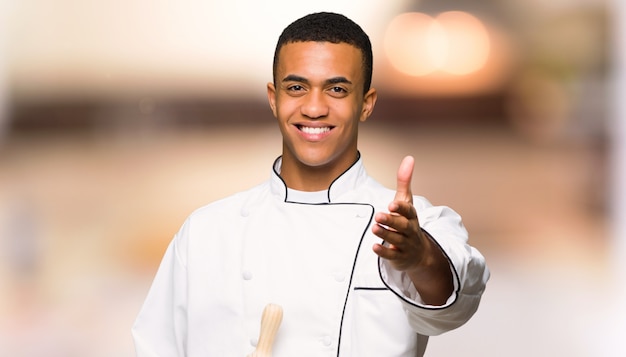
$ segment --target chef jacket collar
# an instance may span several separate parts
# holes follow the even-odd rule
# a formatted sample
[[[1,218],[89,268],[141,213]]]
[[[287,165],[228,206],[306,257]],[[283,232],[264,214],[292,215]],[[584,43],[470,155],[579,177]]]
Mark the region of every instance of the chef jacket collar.
[[[354,164],[332,182],[328,190],[328,201],[325,203],[336,203],[341,202],[341,196],[346,193],[356,188],[367,180],[367,174],[363,165],[360,153],[358,153],[358,157]],[[270,184],[270,189],[273,195],[279,197],[286,202],[293,202],[288,196],[288,192],[286,184],[280,176],[282,160],[282,155],[274,161]]]

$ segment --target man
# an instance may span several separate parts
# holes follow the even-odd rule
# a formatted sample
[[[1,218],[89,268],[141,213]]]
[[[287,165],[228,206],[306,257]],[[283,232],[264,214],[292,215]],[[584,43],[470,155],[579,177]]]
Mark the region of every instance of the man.
[[[414,162],[411,157],[405,158],[399,167],[396,192],[383,187],[366,174],[357,148],[358,126],[371,115],[378,94],[371,86],[372,56],[370,40],[359,26],[341,14],[319,13],[306,16],[289,25],[281,34],[275,51],[273,82],[267,85],[268,100],[283,137],[282,156],[275,161],[270,179],[259,186],[208,205],[192,213],[168,247],[152,287],[132,330],[138,356],[245,356],[254,350],[259,332],[261,312],[267,303],[282,305],[285,314],[273,347],[274,356],[422,356],[429,336],[439,334],[464,324],[476,311],[489,274],[482,255],[467,244],[467,233],[458,214],[446,207],[434,207],[422,197],[412,195],[410,185]]]

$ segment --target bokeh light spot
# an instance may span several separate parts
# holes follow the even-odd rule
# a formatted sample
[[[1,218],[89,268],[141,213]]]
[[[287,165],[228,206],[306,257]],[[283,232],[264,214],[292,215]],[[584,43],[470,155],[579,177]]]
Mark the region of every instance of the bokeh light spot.
[[[397,70],[412,76],[424,76],[439,71],[455,75],[465,75],[473,73],[483,68],[489,58],[491,45],[487,28],[481,21],[469,13],[457,11],[440,13],[436,18],[418,12],[404,13],[397,16],[390,23],[385,34],[384,43],[385,51],[391,63]]]

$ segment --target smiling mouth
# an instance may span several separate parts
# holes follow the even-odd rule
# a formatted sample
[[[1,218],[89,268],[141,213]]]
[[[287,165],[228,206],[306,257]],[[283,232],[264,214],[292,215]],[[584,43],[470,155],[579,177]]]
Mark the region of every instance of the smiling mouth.
[[[298,129],[304,133],[313,135],[317,135],[326,133],[332,130],[332,127],[310,127],[299,125],[298,124]]]

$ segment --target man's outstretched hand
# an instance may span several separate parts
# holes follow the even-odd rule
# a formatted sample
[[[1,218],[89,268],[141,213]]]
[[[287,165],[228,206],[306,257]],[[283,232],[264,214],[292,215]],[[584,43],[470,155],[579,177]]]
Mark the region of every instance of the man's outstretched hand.
[[[388,206],[389,213],[379,212],[375,215],[376,224],[372,228],[373,233],[384,240],[384,244],[374,244],[373,251],[382,258],[387,259],[393,268],[407,273],[425,303],[433,305],[440,305],[446,302],[453,290],[452,276],[447,259],[439,247],[421,230],[416,210],[413,204],[413,196],[411,188],[411,182],[414,169],[414,157],[408,156],[402,160],[397,173],[397,187],[394,199]]]

